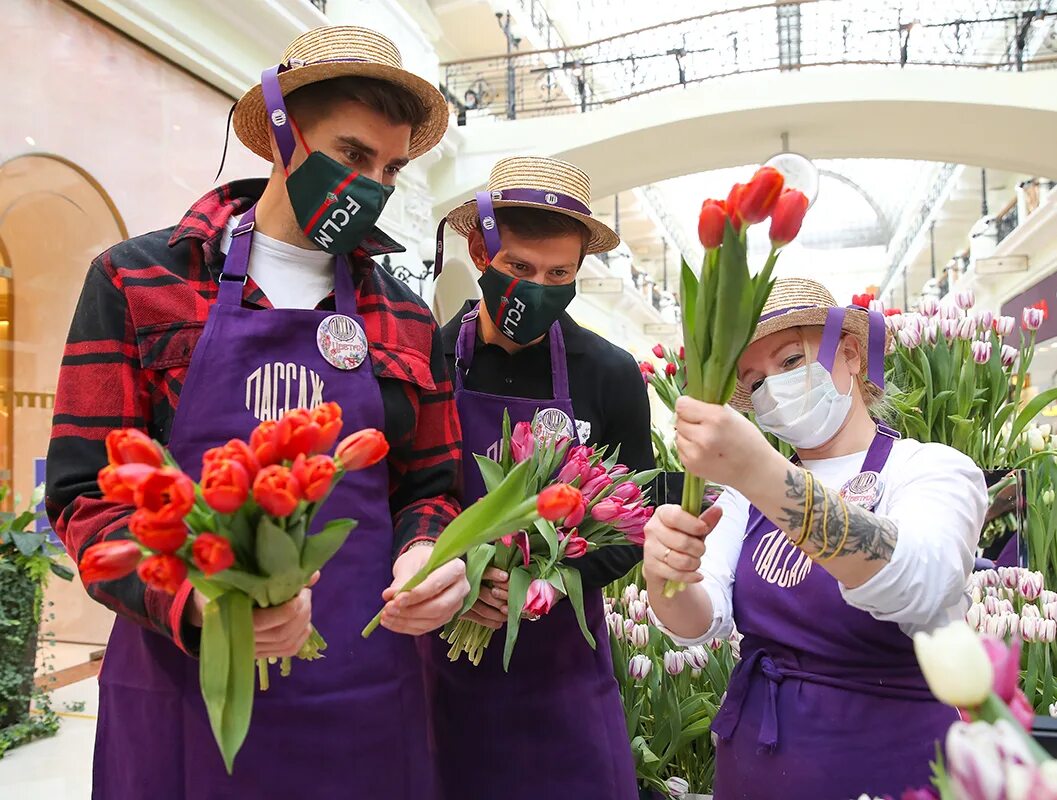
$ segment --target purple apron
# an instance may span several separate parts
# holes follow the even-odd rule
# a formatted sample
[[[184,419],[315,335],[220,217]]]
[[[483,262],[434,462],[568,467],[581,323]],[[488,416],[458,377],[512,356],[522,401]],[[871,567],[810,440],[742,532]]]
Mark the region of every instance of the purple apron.
[[[316,517],[314,529],[339,516],[354,516],[360,523],[341,550],[327,563],[313,592],[313,621],[328,642],[325,658],[311,663],[295,660],[291,676],[280,679],[276,667],[268,692],[257,691],[249,733],[228,777],[211,731],[199,687],[199,662],[181,652],[171,640],[120,617],[115,621],[100,679],[100,712],[94,761],[94,800],[121,800],[148,795],[158,800],[244,798],[399,798],[417,800],[435,798],[435,778],[429,757],[424,693],[413,639],[380,628],[368,641],[358,635],[379,605],[381,592],[390,584],[393,540],[386,461],[345,477]],[[329,312],[313,310],[250,310],[241,306],[252,234],[252,209],[235,231],[218,294],[190,364],[169,443],[174,458],[197,478],[203,452],[234,437],[247,437],[255,426],[260,370],[269,375],[271,418],[298,404],[299,394],[290,382],[310,380],[325,400],[343,407],[344,435],[367,426],[384,429],[382,397],[368,357],[359,368],[347,371],[330,365],[317,348],[316,331]],[[349,263],[340,257],[336,272],[336,309],[362,326]]]
[[[918,666],[910,638],[894,623],[880,621],[844,602],[836,579],[791,544],[784,533],[752,508],[734,581],[733,605],[736,624],[743,637],[740,662],[732,674],[727,697],[712,726],[718,738],[715,800],[772,800],[778,792],[784,800],[846,800],[863,794],[899,796],[904,789],[929,785],[930,762],[957,712],[933,699]],[[861,471],[882,471],[897,433],[880,424]]]
[[[582,637],[570,602],[560,602],[539,622],[522,624],[508,674],[502,667],[504,629],[497,631],[478,667],[463,658],[453,663],[448,660],[449,644],[434,635],[421,640],[431,703],[437,761],[445,800],[534,800],[541,798],[583,798],[587,800],[637,800],[636,777],[619,689],[614,677],[601,591],[588,589],[584,594],[586,618],[598,645],[593,650]],[[550,329],[553,400],[504,397],[467,390],[462,384],[473,360],[477,309],[465,315],[456,347],[455,397],[463,433],[464,505],[481,497],[485,489],[473,455],[494,453],[499,440],[504,409],[509,411],[511,422],[531,421],[538,410],[554,409],[553,420],[567,419],[570,436],[575,428],[562,332],[557,321]]]

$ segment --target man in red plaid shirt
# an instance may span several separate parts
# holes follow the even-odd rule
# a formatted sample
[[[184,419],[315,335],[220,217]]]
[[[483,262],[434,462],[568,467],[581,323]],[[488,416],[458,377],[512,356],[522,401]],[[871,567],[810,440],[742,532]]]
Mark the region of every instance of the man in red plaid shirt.
[[[257,657],[296,655],[315,621],[330,643],[325,660],[303,665],[263,695],[233,777],[225,776],[204,715],[195,660],[203,600],[188,582],[175,596],[145,585],[137,575],[87,585],[90,595],[119,614],[101,675],[101,708],[95,760],[95,798],[131,798],[151,787],[152,797],[280,797],[307,787],[317,797],[433,797],[432,769],[425,744],[424,701],[412,639],[386,633],[361,641],[357,631],[385,600],[383,624],[393,632],[418,635],[442,626],[459,610],[468,589],[462,561],[451,562],[412,592],[395,598],[395,590],[423,565],[437,536],[459,511],[455,495],[460,459],[460,434],[437,324],[420,298],[373,262],[371,257],[404,249],[373,227],[403,165],[438,142],[447,124],[447,107],[436,88],[402,69],[396,46],[372,30],[333,27],[303,33],[235,108],[234,129],[246,146],[275,162],[269,180],[243,180],[216,188],[194,204],[178,225],[118,244],[92,262],[74,318],[60,371],[48,468],[47,502],[51,523],[75,561],[93,543],[131,537],[127,525],[132,508],[102,499],[95,476],[108,460],[103,440],[113,428],[137,427],[171,448],[182,465],[196,436],[210,447],[247,436],[260,419],[274,418],[299,397],[340,402],[348,431],[364,427],[382,427],[391,448],[377,488],[332,497],[338,513],[361,521],[348,541],[353,567],[327,566],[318,584],[281,607],[254,611]],[[321,334],[327,324],[354,337],[345,352]],[[238,323],[220,332],[220,311]]]

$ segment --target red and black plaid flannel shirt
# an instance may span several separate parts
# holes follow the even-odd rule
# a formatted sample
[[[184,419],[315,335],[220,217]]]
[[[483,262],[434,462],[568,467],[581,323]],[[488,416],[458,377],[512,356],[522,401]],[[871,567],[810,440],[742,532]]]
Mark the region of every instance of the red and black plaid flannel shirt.
[[[226,220],[247,210],[263,193],[264,180],[246,180],[219,187],[194,204],[177,226],[124,241],[96,258],[89,269],[71,327],[60,370],[47,468],[47,509],[53,527],[75,561],[91,543],[130,536],[126,524],[132,508],[103,500],[96,482],[97,471],[106,463],[104,436],[114,428],[135,427],[166,443],[191,357],[218,289],[217,280],[225,258],[219,247]],[[384,406],[386,436],[389,442],[390,502],[395,528],[395,556],[414,540],[436,537],[459,511],[455,495],[460,465],[460,432],[438,327],[428,308],[408,287],[375,265],[370,257],[387,250],[370,240],[352,255],[359,312],[363,317]],[[88,593],[109,608],[184,645],[193,632],[180,623],[189,585],[175,597],[146,587],[134,573],[124,579],[89,585]],[[269,309],[268,301],[251,277],[244,288],[245,307]],[[319,309],[334,310],[334,294],[320,302]]]

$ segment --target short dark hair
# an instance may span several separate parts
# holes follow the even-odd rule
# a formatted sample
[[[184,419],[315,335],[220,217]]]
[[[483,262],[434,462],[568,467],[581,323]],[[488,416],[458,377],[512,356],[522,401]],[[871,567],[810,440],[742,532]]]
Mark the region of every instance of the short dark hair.
[[[519,237],[531,240],[537,240],[577,233],[582,239],[580,261],[585,257],[587,244],[590,238],[590,232],[583,223],[572,217],[546,209],[521,206],[508,206],[495,209],[495,215],[499,225],[506,228]],[[482,230],[478,219],[478,230]]]
[[[352,76],[343,76],[308,84],[295,90],[285,97],[286,108],[300,125],[305,126],[327,114],[335,101],[343,100],[358,102],[381,114],[392,124],[408,124],[414,129],[425,123],[429,115],[427,108],[420,98],[409,90],[397,84],[375,78]]]

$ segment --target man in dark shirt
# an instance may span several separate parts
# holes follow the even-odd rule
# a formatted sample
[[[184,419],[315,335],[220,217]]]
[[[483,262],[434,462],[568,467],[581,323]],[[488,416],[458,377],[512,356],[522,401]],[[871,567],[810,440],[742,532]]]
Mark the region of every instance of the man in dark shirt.
[[[543,158],[510,158],[495,165],[486,191],[449,214],[446,222],[468,239],[469,254],[481,275],[482,302],[471,300],[441,330],[463,433],[463,503],[470,503],[484,491],[473,453],[494,455],[504,409],[513,421],[532,418],[538,408],[545,427],[586,446],[620,447],[620,461],[636,471],[653,468],[649,404],[639,368],[630,354],[575,323],[565,310],[575,293],[577,271],[586,255],[613,250],[620,237],[591,216],[589,176],[570,164]],[[523,627],[508,673],[503,674],[497,643],[488,649],[479,667],[446,661],[446,643],[436,638],[427,656],[439,769],[446,799],[473,800],[500,797],[516,800],[540,797],[600,797],[630,800],[638,795],[619,691],[613,676],[600,588],[627,573],[641,558],[641,547],[630,544],[603,548],[569,562],[582,572],[587,620],[598,643],[593,652],[584,640],[567,602],[561,603],[535,624]],[[506,620],[507,577],[493,569],[467,618],[497,630]],[[545,733],[503,722],[516,719],[545,721]]]

